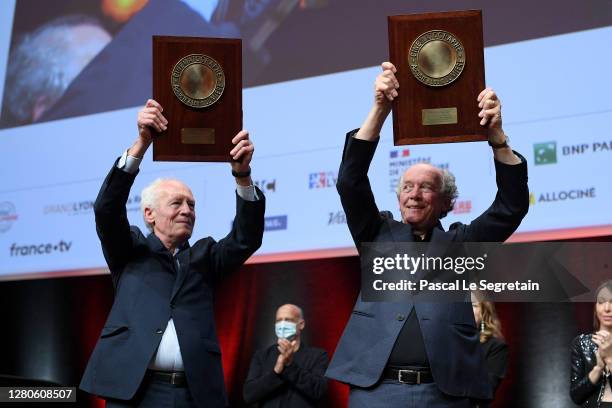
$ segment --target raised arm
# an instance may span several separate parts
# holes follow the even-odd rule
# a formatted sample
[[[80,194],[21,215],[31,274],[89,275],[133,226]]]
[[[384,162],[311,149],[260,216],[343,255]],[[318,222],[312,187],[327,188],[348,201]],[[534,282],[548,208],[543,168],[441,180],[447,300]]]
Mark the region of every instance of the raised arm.
[[[129,193],[137,173],[140,162],[151,142],[151,127],[159,131],[165,129],[167,121],[162,114],[162,107],[153,100],[149,100],[143,109],[139,111],[137,121],[139,135],[134,143],[115,163],[104,181],[94,205],[94,209],[97,232],[102,245],[104,255],[116,285],[122,265],[125,263],[132,249],[132,238],[125,205],[128,199]]]
[[[478,96],[478,105],[481,109],[480,114],[480,125],[488,127],[489,143],[493,150],[496,175],[497,192],[493,203],[487,210],[468,225],[460,225],[464,241],[481,242],[503,242],[516,230],[527,213],[529,208],[529,196],[526,160],[511,149],[508,139],[502,127],[501,102],[493,89],[487,87]]]
[[[346,139],[338,177],[337,187],[346,216],[348,226],[354,241],[359,250],[359,243],[372,241],[381,225],[382,221],[372,193],[367,173],[377,145],[381,129],[391,110],[391,102],[398,94],[399,83],[395,77],[396,68],[390,62],[384,62],[381,66],[383,72],[376,77],[374,88],[374,103],[361,127],[357,131],[349,132]]]
[[[210,261],[212,270],[218,279],[224,274],[237,269],[261,246],[264,228],[265,198],[262,192],[254,186],[250,175],[251,171],[250,165],[254,151],[254,146],[249,138],[249,134],[246,130],[242,130],[231,140],[235,147],[230,151],[232,172],[237,184],[237,193],[236,214],[230,233],[224,238],[212,246]]]

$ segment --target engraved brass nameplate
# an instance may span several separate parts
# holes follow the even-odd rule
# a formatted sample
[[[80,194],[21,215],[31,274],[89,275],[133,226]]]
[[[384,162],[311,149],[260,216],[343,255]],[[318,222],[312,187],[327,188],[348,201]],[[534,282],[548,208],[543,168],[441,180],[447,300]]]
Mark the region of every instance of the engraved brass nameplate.
[[[430,125],[439,125],[454,124],[458,123],[458,115],[456,106],[451,108],[447,108],[425,109],[422,110],[422,124],[427,126]]]
[[[181,143],[186,144],[215,144],[215,128],[181,128]]]

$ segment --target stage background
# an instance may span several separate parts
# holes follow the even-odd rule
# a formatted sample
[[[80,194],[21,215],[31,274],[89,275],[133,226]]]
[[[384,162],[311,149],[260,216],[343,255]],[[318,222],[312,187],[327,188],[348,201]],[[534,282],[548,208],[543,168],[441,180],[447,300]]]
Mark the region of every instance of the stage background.
[[[359,290],[359,264],[356,256],[314,260],[248,265],[224,281],[216,292],[215,311],[227,389],[232,407],[243,407],[242,388],[252,356],[257,349],[266,347],[275,341],[273,321],[276,307],[288,302],[303,306],[306,322],[304,341],[308,344],[326,349],[331,357],[350,314]],[[88,358],[93,349],[112,303],[112,285],[109,276],[88,276],[6,282],[0,283],[0,314],[2,318],[4,335],[0,337],[0,347],[11,352],[0,353],[0,373],[48,381],[71,386],[78,384]],[[496,304],[510,352],[508,372],[498,391],[494,408],[574,408],[569,396],[570,343],[576,335],[592,331],[593,303],[503,303]],[[348,387],[331,380],[328,395],[322,406],[332,408],[346,407]],[[103,401],[79,393],[79,407],[103,407]],[[610,241],[612,237],[602,237],[588,241]]]
[[[514,148],[528,158],[531,196],[531,209],[512,240],[556,239],[612,234],[611,191],[608,177],[612,155],[612,101],[605,91],[612,53],[602,51],[612,38],[612,3],[608,1],[517,1],[512,6],[484,1],[356,1],[292,0],[229,1],[214,2],[89,0],[45,3],[23,0],[1,2],[0,12],[7,25],[0,28],[0,83],[4,84],[0,122],[0,151],[5,152],[0,167],[0,279],[104,273],[106,269],[94,228],[92,206],[100,183],[113,162],[137,136],[134,124],[137,111],[151,94],[151,34],[242,36],[244,53],[244,122],[256,146],[252,177],[268,197],[264,242],[252,262],[304,259],[355,253],[334,185],[346,132],[360,125],[372,103],[372,81],[381,69],[377,65],[387,58],[386,15],[465,8],[483,8],[484,24],[486,81],[497,90],[503,103],[504,127]],[[394,188],[402,171],[413,163],[428,162],[450,169],[457,177],[460,195],[455,210],[442,222],[446,227],[455,221],[468,222],[488,207],[495,190],[492,151],[484,142],[394,147],[392,143],[391,120],[387,121],[369,174],[380,210],[390,210],[399,219]],[[193,236],[225,236],[233,216],[233,181],[226,163],[153,163],[147,153],[128,202],[130,222],[143,228],[139,207],[141,189],[159,176],[179,177],[192,187],[199,216]],[[107,34],[105,45],[84,67],[75,67],[71,51],[93,47],[91,38],[81,35],[79,43],[51,54],[50,44],[30,45],[28,53],[18,52],[22,38],[31,38],[45,23],[76,14],[95,20]],[[74,76],[57,102],[45,110],[45,81],[70,75]],[[12,112],[19,105],[33,117],[17,121]],[[189,5],[210,5],[209,9],[192,9]],[[57,78],[44,76],[57,70]]]
[[[135,117],[140,105],[150,96],[150,34],[237,36],[244,38],[244,122],[257,146],[252,175],[268,197],[265,244],[251,262],[217,289],[216,318],[231,406],[241,407],[241,388],[253,351],[273,343],[273,313],[280,304],[291,301],[304,307],[307,323],[306,342],[333,352],[358,294],[358,266],[334,185],[345,133],[360,124],[371,103],[371,86],[380,62],[388,59],[386,15],[471,8],[483,9],[487,84],[495,86],[504,104],[504,124],[515,148],[529,160],[531,208],[514,241],[592,237],[598,240],[612,240],[611,188],[609,178],[612,149],[612,110],[607,73],[612,65],[612,54],[606,51],[612,37],[612,2],[560,0],[493,2],[481,0],[329,0],[193,1],[190,6],[178,0],[95,0],[42,2],[35,0],[3,0],[0,4],[0,131],[0,267],[0,311],[2,322],[0,373],[13,385],[16,377],[76,386],[112,303],[112,288],[95,233],[92,205],[102,180],[114,160],[136,138]],[[499,391],[495,407],[569,407],[569,345],[575,334],[591,331],[593,304],[499,304],[498,309],[511,352],[508,376]],[[456,208],[443,222],[469,221],[490,204],[494,190],[491,150],[484,143],[393,147],[389,119],[373,164],[371,176],[379,207],[398,215],[393,188],[402,169],[420,160],[447,167],[457,175],[461,195]],[[17,71],[27,90],[16,90],[17,80],[7,74],[17,60],[14,53],[20,41],[53,19],[76,15],[94,20],[108,34],[108,42],[71,76],[58,101],[39,115],[40,74],[50,70],[53,55],[61,60],[56,66],[61,72],[63,54],[49,55],[49,46],[31,48],[42,59],[28,65],[34,72]],[[131,222],[142,227],[139,211],[139,191],[159,176],[178,176],[191,185],[197,200],[198,224],[194,236],[225,236],[232,218],[233,182],[226,164],[152,163],[148,154],[127,205]],[[348,391],[345,386],[331,382],[326,407],[344,407]],[[101,402],[80,393],[78,406],[101,406]],[[28,115],[20,120],[10,108],[21,100]],[[163,20],[141,19],[148,12]]]

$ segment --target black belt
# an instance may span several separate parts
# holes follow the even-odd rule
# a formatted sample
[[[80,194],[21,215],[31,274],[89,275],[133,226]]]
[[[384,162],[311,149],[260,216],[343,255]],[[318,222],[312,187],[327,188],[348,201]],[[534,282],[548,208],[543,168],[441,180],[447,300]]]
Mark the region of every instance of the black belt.
[[[431,371],[428,369],[403,369],[387,367],[383,373],[383,379],[392,380],[404,384],[415,384],[430,383],[434,382],[434,380]]]
[[[171,372],[151,370],[147,370],[147,377],[151,380],[158,382],[168,383],[177,387],[185,387],[187,383],[185,374],[181,371],[175,372]]]

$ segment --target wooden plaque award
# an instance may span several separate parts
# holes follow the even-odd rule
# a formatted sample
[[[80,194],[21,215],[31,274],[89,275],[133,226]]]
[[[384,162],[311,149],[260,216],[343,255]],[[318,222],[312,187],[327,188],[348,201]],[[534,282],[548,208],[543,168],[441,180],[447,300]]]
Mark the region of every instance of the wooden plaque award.
[[[153,144],[153,161],[230,161],[229,153],[233,146],[230,140],[242,129],[242,72],[241,39],[226,39],[187,37],[153,36],[153,98],[163,106],[163,114],[169,122],[167,130],[157,134]]]
[[[397,68],[396,76],[400,85],[398,97],[393,102],[394,145],[479,141],[487,140],[487,128],[479,125],[477,96],[485,88],[482,22],[482,14],[479,10],[394,16],[388,17],[390,60]]]

